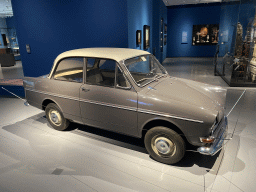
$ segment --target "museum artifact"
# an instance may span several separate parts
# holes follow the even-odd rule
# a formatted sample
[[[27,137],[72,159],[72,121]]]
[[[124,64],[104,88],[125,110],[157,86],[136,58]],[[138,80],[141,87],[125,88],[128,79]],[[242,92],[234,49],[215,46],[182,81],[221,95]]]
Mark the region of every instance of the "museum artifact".
[[[167,45],[167,35],[165,35],[164,38],[164,45]]]
[[[256,54],[254,47],[255,47],[255,40],[256,38],[254,32],[256,26],[255,21],[256,23],[256,14],[253,20],[253,17],[252,19],[248,24],[246,30],[246,34],[244,40],[243,39],[243,28],[240,22],[237,23],[236,41],[235,46],[235,51],[234,60],[232,65],[232,77],[236,82],[240,79],[242,79],[245,83],[245,81],[250,82],[254,82],[255,80],[256,68],[255,58]]]
[[[161,26],[160,33],[160,52],[163,52],[164,41],[163,43],[164,39],[164,20],[165,19],[161,18],[161,23],[160,28]]]
[[[213,26],[215,27],[212,27],[212,37],[213,35],[212,39],[212,43],[218,43],[218,36],[219,30],[217,26]],[[209,42],[209,35],[207,35],[207,41],[205,42]]]
[[[215,45],[218,43],[219,25],[217,24],[210,24],[206,25],[193,25],[192,41],[192,45]]]
[[[150,26],[146,25],[144,25],[143,32],[143,37],[144,35],[143,39],[144,38],[143,42],[144,46],[144,49],[148,49],[150,46]]]
[[[187,31],[183,31],[182,34],[182,39],[181,43],[183,44],[187,44],[188,42],[188,32]],[[193,44],[195,40],[195,39],[194,37],[193,40]]]
[[[47,120],[52,127],[57,130],[66,130],[71,121],[144,139],[145,147],[152,158],[162,163],[171,164],[179,162],[184,156],[187,143],[197,147],[197,152],[206,155],[215,155],[222,147],[227,134],[227,119],[224,113],[224,107],[226,96],[226,89],[189,80],[169,76],[166,70],[152,54],[142,50],[122,48],[86,48],[64,52],[57,57],[49,74],[39,77],[24,77],[24,86],[26,99],[29,104],[45,111]]]
[[[250,40],[250,48],[251,46],[250,55],[250,66],[249,64],[250,73],[252,81],[253,82],[255,82],[256,78],[256,8],[255,10],[255,14],[254,19],[252,23],[252,26],[250,26],[251,31]]]
[[[141,39],[142,33],[141,35],[141,30],[137,30],[136,33],[136,45],[141,45]]]
[[[235,57],[241,57],[242,55],[242,51],[243,37],[242,39],[243,32],[243,28],[240,22],[238,22],[237,25],[236,41],[235,48]]]

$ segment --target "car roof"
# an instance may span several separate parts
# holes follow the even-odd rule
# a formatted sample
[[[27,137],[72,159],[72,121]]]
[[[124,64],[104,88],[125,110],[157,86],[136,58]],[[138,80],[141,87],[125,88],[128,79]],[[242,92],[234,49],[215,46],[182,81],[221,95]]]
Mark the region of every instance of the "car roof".
[[[63,58],[70,57],[94,57],[99,58],[112,59],[118,61],[118,62],[122,60],[142,55],[150,54],[151,53],[142,50],[125,48],[85,48],[81,49],[78,49],[67,51],[63,53],[62,53],[56,58],[55,63]]]

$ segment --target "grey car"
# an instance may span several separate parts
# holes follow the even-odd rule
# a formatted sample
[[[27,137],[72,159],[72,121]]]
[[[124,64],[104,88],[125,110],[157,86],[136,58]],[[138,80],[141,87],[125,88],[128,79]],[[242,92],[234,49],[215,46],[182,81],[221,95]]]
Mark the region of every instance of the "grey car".
[[[215,155],[223,146],[227,131],[227,119],[224,114],[224,107],[226,96],[226,89],[189,80],[169,76],[164,68],[153,55],[145,51],[133,49],[119,48],[86,48],[64,52],[57,57],[49,74],[41,77],[24,77],[24,87],[27,100],[29,104],[45,111],[47,119],[52,127],[57,130],[65,130],[71,122],[79,123],[144,139],[145,147],[153,159],[166,164],[175,164],[184,157],[187,143],[197,146],[198,153],[209,155]]]

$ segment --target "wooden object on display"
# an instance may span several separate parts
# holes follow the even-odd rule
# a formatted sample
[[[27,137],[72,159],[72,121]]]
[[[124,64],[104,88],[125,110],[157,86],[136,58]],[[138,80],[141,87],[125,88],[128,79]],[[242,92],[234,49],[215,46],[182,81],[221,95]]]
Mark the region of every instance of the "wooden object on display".
[[[242,56],[242,52],[243,40],[242,36],[243,34],[243,28],[242,26],[238,21],[237,26],[237,30],[236,39],[235,52],[235,56],[240,57]]]
[[[0,54],[10,54],[11,50],[11,48],[1,48],[0,50]]]
[[[0,49],[0,54],[6,54],[6,50],[7,49],[4,48]]]
[[[246,42],[244,42],[242,46],[242,56],[246,57],[247,59],[249,57],[250,47],[250,43]]]
[[[242,80],[245,82],[246,80],[247,73],[248,59],[244,57],[242,57],[239,61],[238,63],[233,65],[233,70],[232,74],[235,79],[235,81]]]
[[[256,79],[256,44],[254,44],[252,57],[250,63],[250,70],[253,83]]]
[[[250,60],[251,58],[249,68],[252,81],[253,82],[255,82],[256,78],[256,31],[255,33],[256,27],[256,12],[255,13],[255,14],[251,29],[252,32],[251,37],[252,35],[251,44],[251,53]],[[255,10],[256,11],[256,8]]]

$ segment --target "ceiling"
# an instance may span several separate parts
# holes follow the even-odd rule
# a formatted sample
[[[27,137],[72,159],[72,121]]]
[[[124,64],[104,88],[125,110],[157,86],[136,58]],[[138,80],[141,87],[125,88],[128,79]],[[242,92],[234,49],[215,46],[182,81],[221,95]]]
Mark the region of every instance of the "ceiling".
[[[11,4],[11,0],[0,0],[0,18],[4,18],[8,17],[13,16],[12,6]]]
[[[166,6],[180,5],[189,4],[207,3],[213,3],[225,1],[240,1],[238,0],[163,0]],[[12,9],[11,0],[0,0],[0,18],[4,18],[13,16],[13,12]]]

